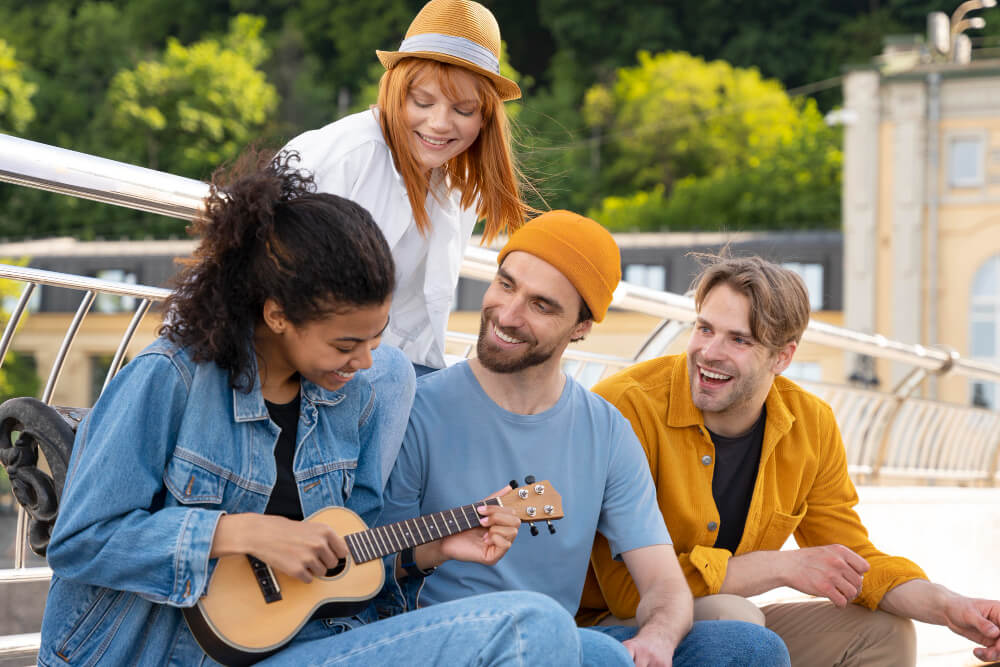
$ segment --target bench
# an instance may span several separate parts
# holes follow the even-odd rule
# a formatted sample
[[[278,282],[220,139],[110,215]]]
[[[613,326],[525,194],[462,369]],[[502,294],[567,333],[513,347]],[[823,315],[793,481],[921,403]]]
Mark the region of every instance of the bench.
[[[58,507],[65,481],[76,429],[90,409],[54,407],[30,397],[11,398],[0,406],[0,462],[5,468],[10,481],[13,497],[28,515],[28,543],[33,552],[40,556],[45,556],[54,523],[58,514]],[[44,456],[44,465],[40,467],[39,448]]]

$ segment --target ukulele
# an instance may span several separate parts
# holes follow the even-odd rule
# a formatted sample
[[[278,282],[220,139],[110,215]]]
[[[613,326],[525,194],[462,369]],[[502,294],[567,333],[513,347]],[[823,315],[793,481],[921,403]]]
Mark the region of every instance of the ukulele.
[[[205,653],[218,662],[229,665],[249,665],[277,653],[309,620],[358,614],[383,587],[385,576],[382,557],[480,526],[477,506],[490,505],[512,508],[521,520],[530,524],[533,536],[538,533],[534,521],[547,521],[550,532],[555,532],[550,521],[562,518],[561,498],[548,481],[535,482],[529,477],[526,484],[505,495],[403,521],[369,529],[357,514],[343,507],[330,507],[319,511],[304,520],[323,522],[344,537],[348,547],[348,556],[332,569],[308,583],[274,570],[264,562],[249,555],[220,556],[203,597],[195,605],[181,610],[190,630]]]

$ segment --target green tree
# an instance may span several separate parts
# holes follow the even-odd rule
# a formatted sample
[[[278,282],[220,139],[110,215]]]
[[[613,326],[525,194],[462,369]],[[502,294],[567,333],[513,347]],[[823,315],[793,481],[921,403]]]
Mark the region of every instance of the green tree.
[[[601,137],[599,191],[610,195],[591,211],[596,218],[616,229],[681,229],[821,227],[839,224],[839,192],[841,156],[837,131],[827,127],[813,100],[790,99],[778,81],[765,79],[755,69],[739,69],[720,61],[708,62],[684,53],[639,54],[638,65],[620,70],[612,86],[595,85],[587,92],[583,116]]]
[[[185,47],[174,39],[168,39],[167,47],[161,59],[142,61],[135,68],[119,72],[111,82],[105,107],[113,129],[112,154],[120,159],[171,172],[204,179],[218,163],[232,158],[247,144],[261,135],[277,106],[277,93],[258,66],[268,57],[268,49],[261,38],[264,19],[248,15],[239,15],[232,20],[229,31],[221,40],[207,39]]]
[[[16,52],[6,41],[0,38],[0,132],[23,132],[36,115],[30,100],[37,90],[37,85],[24,79],[24,66],[15,58]]]

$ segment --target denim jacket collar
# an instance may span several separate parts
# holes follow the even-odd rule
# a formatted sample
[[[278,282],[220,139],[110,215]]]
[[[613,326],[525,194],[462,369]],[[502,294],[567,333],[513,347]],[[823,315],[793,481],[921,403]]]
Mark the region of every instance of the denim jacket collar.
[[[251,356],[251,370],[254,381],[253,387],[249,393],[236,388],[232,388],[233,406],[233,413],[236,422],[247,422],[265,420],[270,417],[263,397],[255,354]],[[344,392],[327,390],[304,378],[300,378],[300,389],[302,398],[312,404],[335,405],[341,402],[347,396]]]

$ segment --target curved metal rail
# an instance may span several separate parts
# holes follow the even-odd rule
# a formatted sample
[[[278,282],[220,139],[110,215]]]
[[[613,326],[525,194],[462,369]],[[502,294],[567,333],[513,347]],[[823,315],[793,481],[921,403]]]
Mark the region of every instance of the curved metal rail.
[[[851,472],[860,480],[895,478],[997,485],[1000,459],[1000,414],[979,409],[911,398],[910,394],[928,374],[953,374],[1000,383],[1000,367],[964,359],[953,351],[908,344],[812,321],[803,336],[807,341],[910,365],[915,370],[892,394],[828,384],[802,383],[832,404],[845,441]],[[187,220],[200,216],[208,185],[198,181],[0,134],[0,180]],[[82,300],[46,383],[43,399],[50,400],[76,334],[96,294],[130,295],[140,300],[118,346],[105,383],[116,373],[138,326],[153,304],[168,297],[168,290],[0,264],[0,278],[25,282],[25,288],[0,337],[1,366],[35,285],[63,287],[83,291]],[[614,295],[613,307],[653,315],[661,320],[640,348],[632,357],[613,357],[567,350],[563,365],[572,376],[587,385],[636,362],[657,356],[696,319],[691,298],[622,283]],[[496,268],[496,252],[477,247],[469,247],[461,271],[463,277],[490,281]],[[24,548],[18,550],[13,570],[0,570],[0,583],[43,581],[51,577],[48,567],[26,567]],[[38,646],[38,634],[0,637],[0,657],[34,656]],[[475,336],[451,333],[448,342],[461,346],[466,357],[474,350]],[[23,510],[19,519],[19,536],[23,527]]]

